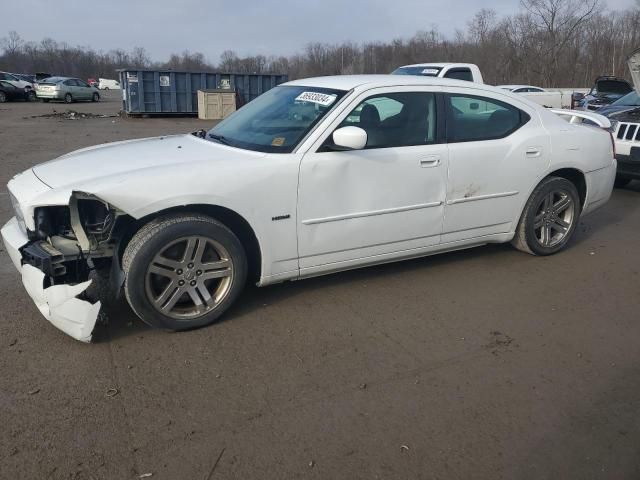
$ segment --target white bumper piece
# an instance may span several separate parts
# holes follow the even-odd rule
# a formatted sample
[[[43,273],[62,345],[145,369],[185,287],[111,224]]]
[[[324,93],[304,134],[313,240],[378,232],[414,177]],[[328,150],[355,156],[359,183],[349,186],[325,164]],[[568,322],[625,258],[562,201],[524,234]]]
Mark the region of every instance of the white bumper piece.
[[[75,285],[55,285],[44,288],[45,274],[34,266],[26,264],[22,266],[20,248],[28,242],[26,235],[20,230],[17,220],[13,218],[2,228],[1,232],[4,244],[15,266],[21,273],[24,286],[27,292],[45,318],[56,327],[77,340],[84,342],[90,342],[101,305],[100,301],[95,304],[76,298],[91,285],[91,280]]]

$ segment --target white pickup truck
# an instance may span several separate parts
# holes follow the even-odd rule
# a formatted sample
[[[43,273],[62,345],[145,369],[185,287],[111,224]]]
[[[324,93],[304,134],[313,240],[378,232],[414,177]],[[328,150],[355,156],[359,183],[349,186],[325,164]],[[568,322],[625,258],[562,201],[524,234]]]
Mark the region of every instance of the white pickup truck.
[[[441,78],[449,78],[470,81],[477,83],[484,83],[480,69],[477,65],[468,63],[423,63],[403,66],[401,66],[391,73],[397,75],[412,75],[431,76]],[[565,88],[543,89],[539,87],[524,85],[500,85],[500,87],[526,97],[532,101],[548,108],[572,108],[572,96],[573,92],[587,93],[590,89],[577,89]]]

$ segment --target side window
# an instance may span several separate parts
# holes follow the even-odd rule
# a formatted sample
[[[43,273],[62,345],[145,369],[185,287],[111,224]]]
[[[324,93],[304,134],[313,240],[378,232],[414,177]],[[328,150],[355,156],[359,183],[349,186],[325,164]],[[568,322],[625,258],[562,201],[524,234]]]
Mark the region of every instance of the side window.
[[[83,81],[78,79],[74,80],[76,81],[77,86],[88,88],[90,86]]]
[[[436,139],[436,94],[424,92],[402,92],[377,95],[370,97],[355,108],[339,126],[338,128],[346,126],[356,126],[366,130],[368,137],[365,149],[385,148],[420,145],[435,143]]]
[[[473,77],[469,68],[455,68],[450,70],[445,74],[445,78],[449,78],[454,79],[468,81],[473,81]]]
[[[74,80],[70,79],[65,81],[64,80],[64,85],[69,86],[74,86],[76,85]]]
[[[476,96],[452,94],[447,96],[446,106],[447,112],[447,138],[449,142],[460,142],[486,140],[503,138],[514,132],[531,119],[528,114],[509,104],[492,99]]]

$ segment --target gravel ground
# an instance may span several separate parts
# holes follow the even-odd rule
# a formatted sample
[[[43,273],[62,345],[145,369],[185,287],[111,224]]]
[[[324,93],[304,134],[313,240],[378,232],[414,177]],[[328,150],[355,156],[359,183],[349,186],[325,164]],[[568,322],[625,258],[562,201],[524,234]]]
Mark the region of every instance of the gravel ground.
[[[0,479],[135,479],[151,472],[151,479],[533,479],[640,479],[640,253],[640,181],[618,191],[604,208],[584,219],[569,250],[549,258],[534,258],[505,246],[492,246],[258,289],[252,286],[222,322],[206,329],[176,334],[153,330],[138,321],[126,305],[111,307],[109,325],[98,327],[95,344],[85,345],[70,339],[46,322],[29,299],[4,249],[0,253],[0,421]],[[41,117],[68,109],[68,105],[17,102],[0,105],[0,185],[4,185],[17,172],[71,150],[107,141],[197,130],[210,124],[190,118],[148,119]],[[120,107],[117,92],[109,92],[103,102],[71,105],[75,111],[114,115]],[[0,194],[0,221],[12,216],[5,187]]]

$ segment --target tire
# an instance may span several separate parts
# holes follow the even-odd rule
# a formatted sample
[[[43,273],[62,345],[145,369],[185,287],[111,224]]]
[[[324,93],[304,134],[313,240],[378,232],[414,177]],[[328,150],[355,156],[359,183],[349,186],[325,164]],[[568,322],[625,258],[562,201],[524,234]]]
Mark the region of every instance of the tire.
[[[4,92],[0,91],[0,103],[4,103],[7,102],[7,96]]]
[[[615,178],[614,187],[617,188],[623,188],[627,186],[631,181],[631,179],[622,177],[617,177]]]
[[[65,103],[69,104],[73,102],[73,98],[71,94],[69,93],[67,93],[64,98]]]
[[[27,101],[32,102],[37,100],[36,93],[31,90],[28,93],[27,91],[26,97]]]
[[[213,218],[198,214],[182,214],[160,217],[143,226],[134,236],[125,249],[122,264],[125,275],[125,295],[131,307],[141,320],[152,326],[176,331],[196,328],[212,324],[233,304],[246,284],[248,265],[245,250],[236,235],[223,224]]]
[[[544,179],[534,190],[526,204],[520,219],[512,245],[517,249],[530,254],[542,256],[554,254],[564,249],[573,236],[579,221],[581,209],[580,197],[574,184],[565,178],[551,176]]]
[[[92,97],[92,102],[99,102],[100,100],[100,95],[98,93],[94,93]]]
[[[43,99],[41,100],[45,103],[47,103],[51,100],[49,99]]]

